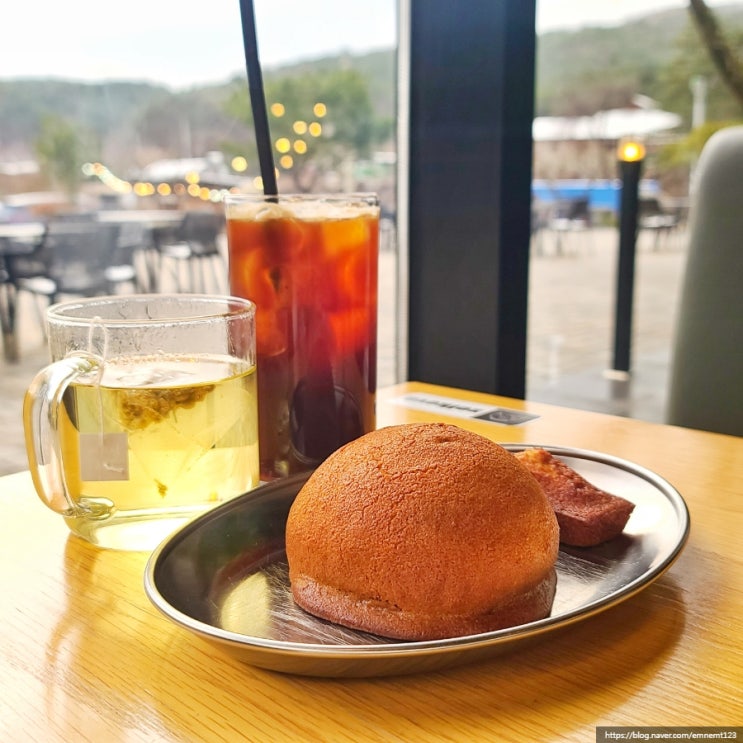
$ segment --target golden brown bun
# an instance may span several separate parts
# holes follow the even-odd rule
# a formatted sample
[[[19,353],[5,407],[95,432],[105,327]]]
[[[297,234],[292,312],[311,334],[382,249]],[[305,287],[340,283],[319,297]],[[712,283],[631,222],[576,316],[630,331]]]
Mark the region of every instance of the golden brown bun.
[[[351,442],[332,454],[310,477],[291,506],[286,529],[286,547],[292,591],[296,603],[313,614],[339,624],[398,639],[427,640],[485,632],[535,620],[549,615],[555,591],[558,528],[555,516],[540,486],[522,464],[503,448],[481,436],[446,424],[407,424],[380,429]]]

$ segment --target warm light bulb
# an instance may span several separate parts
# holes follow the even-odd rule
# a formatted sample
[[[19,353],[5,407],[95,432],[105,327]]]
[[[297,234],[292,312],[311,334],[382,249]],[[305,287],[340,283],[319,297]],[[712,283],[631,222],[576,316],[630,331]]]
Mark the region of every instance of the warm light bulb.
[[[246,158],[242,156],[236,156],[231,160],[231,165],[232,169],[236,172],[243,172],[247,169],[248,165]]]
[[[620,161],[627,162],[636,162],[644,159],[646,152],[644,145],[641,142],[633,140],[622,140],[619,144],[617,156]]]

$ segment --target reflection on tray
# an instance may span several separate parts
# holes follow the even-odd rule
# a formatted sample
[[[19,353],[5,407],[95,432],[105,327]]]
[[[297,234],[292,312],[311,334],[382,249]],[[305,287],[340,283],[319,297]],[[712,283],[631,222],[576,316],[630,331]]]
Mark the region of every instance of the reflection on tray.
[[[232,632],[257,637],[295,643],[322,644],[376,644],[394,641],[345,628],[312,616],[294,603],[289,586],[288,569],[285,558],[254,572],[250,572],[233,582],[232,586],[223,593],[212,620],[214,624]]]

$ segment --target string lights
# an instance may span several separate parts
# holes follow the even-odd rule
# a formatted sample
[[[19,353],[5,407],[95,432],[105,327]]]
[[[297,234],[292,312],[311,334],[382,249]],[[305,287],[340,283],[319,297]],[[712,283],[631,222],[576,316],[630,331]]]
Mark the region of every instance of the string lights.
[[[82,167],[83,175],[89,178],[96,177],[109,188],[119,194],[133,194],[139,197],[150,197],[156,194],[163,197],[174,195],[180,197],[188,196],[205,201],[220,202],[225,194],[242,190],[236,187],[226,188],[212,188],[201,184],[201,175],[193,170],[185,173],[182,181],[170,182],[130,181],[119,177],[103,164],[98,162],[93,163],[87,162]],[[288,171],[294,167],[296,155],[306,155],[309,149],[305,135],[318,139],[323,133],[323,125],[317,120],[309,122],[299,119],[293,122],[291,128],[297,138],[291,140],[287,137],[278,137],[273,145],[280,156],[279,164],[282,169]],[[230,163],[233,172],[243,174],[249,169],[248,161],[243,155],[234,156]],[[327,115],[327,106],[320,101],[313,105],[314,118],[321,119]],[[270,106],[270,113],[277,118],[283,117],[287,111],[282,103],[275,103]],[[262,177],[256,176],[251,182],[254,189],[259,192],[263,190]]]
[[[203,201],[220,202],[226,193],[240,190],[235,188],[211,188],[200,184],[200,177],[198,173],[192,172],[186,174],[183,182],[168,183],[163,181],[156,184],[148,181],[138,181],[132,182],[116,176],[111,170],[101,163],[85,163],[82,167],[83,174],[87,177],[96,177],[105,185],[117,193],[124,195],[131,194],[144,198],[156,195],[164,197],[174,195],[180,197],[189,196]]]

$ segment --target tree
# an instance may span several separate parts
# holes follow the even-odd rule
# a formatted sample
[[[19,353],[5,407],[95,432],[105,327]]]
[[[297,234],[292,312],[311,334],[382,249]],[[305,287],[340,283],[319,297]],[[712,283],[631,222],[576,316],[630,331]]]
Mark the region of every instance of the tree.
[[[739,104],[743,109],[743,63],[736,55],[723,34],[717,19],[703,0],[690,0],[689,8],[693,19],[712,60],[721,77]]]
[[[690,90],[692,81],[696,76],[706,80],[706,121],[679,139],[663,148],[658,155],[658,164],[668,181],[684,182],[708,139],[719,129],[740,124],[743,101],[736,88],[741,73],[740,54],[743,49],[743,28],[727,27],[724,40],[719,24],[702,0],[690,0],[691,25],[678,37],[675,54],[661,72],[662,92],[661,99],[665,107],[682,115],[691,124],[692,95]]]
[[[311,191],[320,173],[337,169],[348,160],[368,155],[376,132],[367,83],[363,76],[355,69],[340,69],[274,77],[265,80],[265,91],[273,149],[277,167],[291,173],[299,191]],[[227,104],[227,109],[234,117],[248,123],[252,132],[252,121],[247,89],[243,82],[236,81],[234,91]],[[251,141],[250,152],[246,153],[244,144],[238,148],[252,163],[257,163],[255,143]]]
[[[682,116],[688,127],[692,122],[692,81],[698,77],[706,81],[706,119],[711,120],[731,120],[740,116],[740,107],[736,99],[732,97],[714,65],[694,26],[690,23],[678,36],[672,46],[672,56],[659,72],[655,96],[666,110],[672,111]],[[731,28],[727,32],[729,42],[737,49],[743,49],[743,30]]]
[[[199,91],[195,90],[176,93],[165,91],[155,96],[144,106],[140,108],[138,116],[133,123],[141,142],[146,142],[150,150],[160,150],[162,157],[193,157],[200,156],[211,150],[220,149],[222,140],[229,133],[235,134],[235,121],[224,112],[224,94],[221,89],[213,93],[206,88]]]
[[[81,135],[75,125],[57,115],[47,114],[42,117],[40,125],[40,132],[35,144],[36,153],[42,166],[53,184],[61,188],[65,194],[74,199],[78,193],[82,177],[82,172],[81,168],[85,160],[85,149]]]

